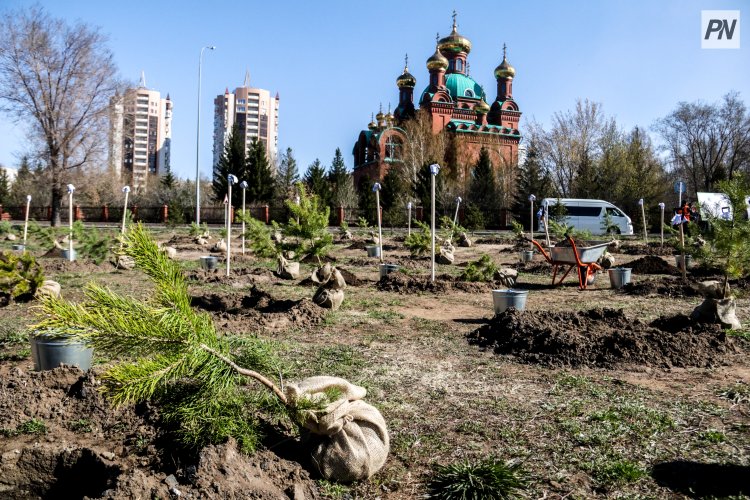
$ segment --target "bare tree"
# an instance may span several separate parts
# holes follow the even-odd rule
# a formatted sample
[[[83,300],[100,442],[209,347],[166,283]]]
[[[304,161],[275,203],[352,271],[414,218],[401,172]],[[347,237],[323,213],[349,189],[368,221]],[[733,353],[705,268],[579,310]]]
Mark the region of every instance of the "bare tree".
[[[406,136],[403,151],[404,172],[408,177],[405,181],[416,184],[419,170],[428,162],[442,162],[446,148],[446,140],[444,132],[433,134],[431,120],[429,114],[423,110],[417,110],[415,118],[405,121],[402,126]]]
[[[714,190],[720,181],[733,178],[736,173],[750,170],[750,116],[744,103],[735,91],[724,95],[721,103],[709,104],[700,101],[691,103],[680,102],[675,110],[666,117],[657,121],[654,128],[662,136],[674,170],[680,175],[685,177],[692,192]]]
[[[105,44],[105,37],[96,29],[80,23],[70,26],[60,19],[50,17],[42,8],[34,7],[6,15],[0,22],[0,108],[17,122],[29,126],[31,139],[37,143],[49,175],[52,199],[52,225],[59,225],[64,186],[69,172],[88,165],[106,151],[106,135],[109,100],[120,87],[112,54]]]

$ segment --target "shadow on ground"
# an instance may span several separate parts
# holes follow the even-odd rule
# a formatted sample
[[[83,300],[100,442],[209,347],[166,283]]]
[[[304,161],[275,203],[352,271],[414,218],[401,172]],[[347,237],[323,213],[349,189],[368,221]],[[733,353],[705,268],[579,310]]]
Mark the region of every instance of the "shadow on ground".
[[[688,461],[670,461],[656,464],[653,468],[651,475],[658,484],[679,493],[695,498],[709,497],[714,498],[732,497],[742,495],[750,495],[750,466],[743,466],[732,464],[704,463]]]

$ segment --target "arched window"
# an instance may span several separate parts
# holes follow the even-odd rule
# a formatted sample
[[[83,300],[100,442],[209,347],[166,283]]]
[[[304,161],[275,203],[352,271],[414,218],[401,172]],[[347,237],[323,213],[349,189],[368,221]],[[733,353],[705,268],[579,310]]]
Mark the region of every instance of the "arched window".
[[[400,160],[401,158],[401,142],[398,137],[393,136],[389,136],[386,142],[385,155],[385,159]]]
[[[456,71],[463,71],[463,62],[461,59],[457,59],[455,62],[455,67]]]
[[[465,96],[468,97],[475,97],[474,91],[470,89],[466,89],[464,93]]]

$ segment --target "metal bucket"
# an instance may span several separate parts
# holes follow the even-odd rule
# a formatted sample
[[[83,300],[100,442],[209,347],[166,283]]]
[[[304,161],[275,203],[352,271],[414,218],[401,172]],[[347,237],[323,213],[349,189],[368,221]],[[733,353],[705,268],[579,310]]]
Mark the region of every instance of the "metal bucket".
[[[23,244],[13,244],[12,246],[12,250],[15,251],[24,251],[25,249],[25,245]]]
[[[610,268],[608,271],[611,287],[615,289],[620,289],[626,284],[631,282],[631,275],[632,269],[630,268],[614,267],[616,268]]]
[[[683,256],[681,255],[675,255],[675,259],[676,265],[681,271],[683,268]],[[692,256],[690,255],[685,255],[684,258],[687,267],[690,267],[692,263]]]
[[[372,245],[374,246],[367,246],[365,247],[368,255],[368,257],[380,257],[380,247],[376,245]]]
[[[218,266],[218,257],[214,256],[200,256],[200,262],[201,268],[205,270],[215,270]]]
[[[75,261],[77,256],[77,253],[75,249],[72,250],[72,260],[71,257],[71,250],[67,249],[63,249],[62,251],[61,249],[61,255],[64,260],[69,260]]]
[[[393,264],[380,264],[379,268],[380,276],[381,279],[385,277],[387,275],[393,272],[396,272],[400,270],[400,266]]]
[[[526,301],[528,293],[528,290],[502,289],[492,291],[494,309],[495,315],[499,314],[512,307],[520,311],[525,310]]]
[[[532,250],[524,250],[519,252],[519,258],[521,263],[529,262],[533,261],[534,255],[534,251]]]
[[[89,347],[82,343],[78,342],[71,343],[66,340],[43,334],[38,334],[30,336],[32,358],[34,365],[36,371],[50,370],[58,367],[62,364],[78,366],[82,370],[86,371],[90,369],[93,355],[93,348]]]

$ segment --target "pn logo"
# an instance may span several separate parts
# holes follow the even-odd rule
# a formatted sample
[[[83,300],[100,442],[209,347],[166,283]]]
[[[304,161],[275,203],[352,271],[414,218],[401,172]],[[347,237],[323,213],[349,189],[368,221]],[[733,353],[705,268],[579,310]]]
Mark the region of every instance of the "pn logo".
[[[701,10],[701,49],[740,49],[740,10]]]

